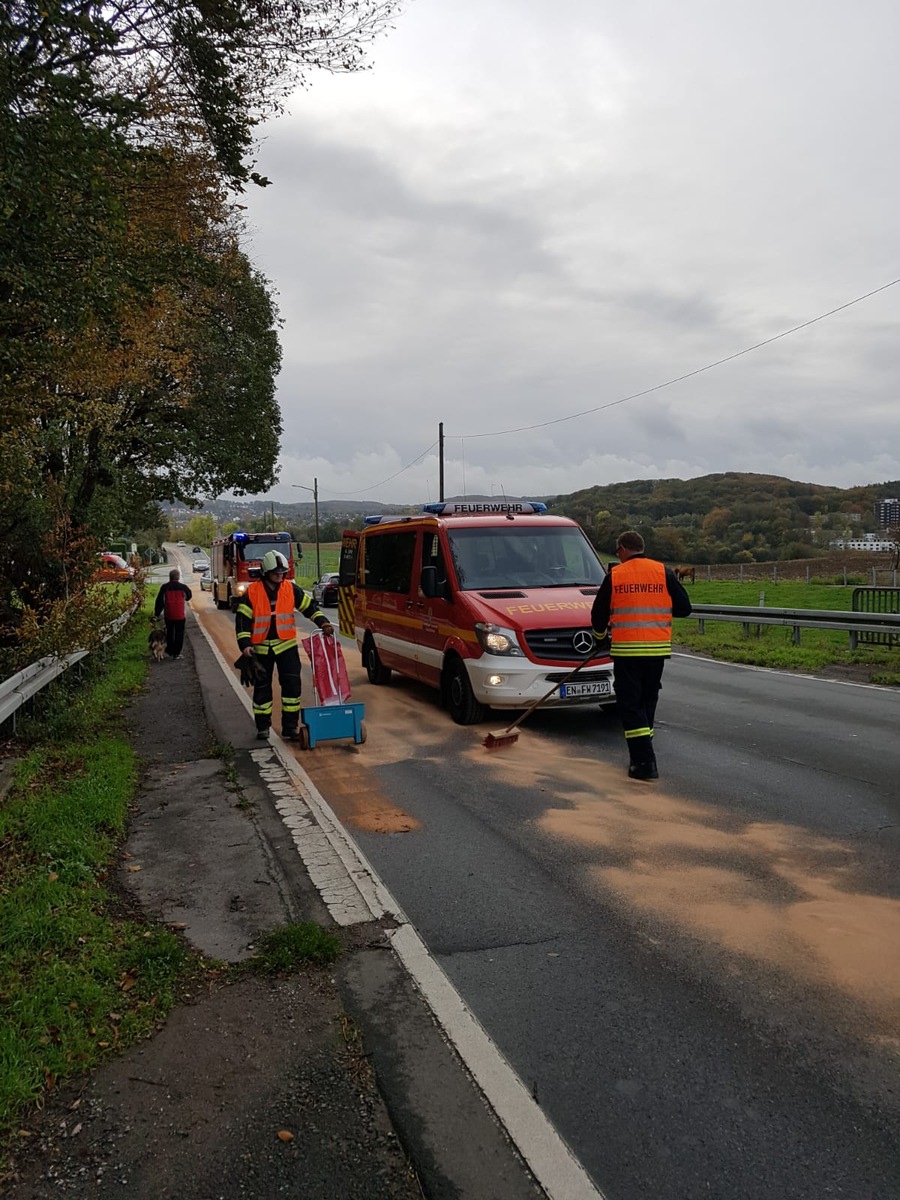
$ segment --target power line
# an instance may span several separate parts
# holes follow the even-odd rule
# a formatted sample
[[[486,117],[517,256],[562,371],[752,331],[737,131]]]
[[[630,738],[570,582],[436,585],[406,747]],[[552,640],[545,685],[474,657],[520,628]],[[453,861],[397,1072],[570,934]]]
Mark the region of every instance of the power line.
[[[589,409],[543,422],[487,433],[478,433],[467,435],[449,434],[445,436],[464,439],[499,437],[515,433],[545,428],[599,412],[648,395],[713,369],[798,332],[849,308],[900,283],[899,277],[859,297],[732,354],[654,386]]]
[[[365,488],[350,492],[330,493],[334,498],[342,498],[360,495],[380,487],[396,478],[415,465],[439,443],[436,440],[406,465],[387,478]]]

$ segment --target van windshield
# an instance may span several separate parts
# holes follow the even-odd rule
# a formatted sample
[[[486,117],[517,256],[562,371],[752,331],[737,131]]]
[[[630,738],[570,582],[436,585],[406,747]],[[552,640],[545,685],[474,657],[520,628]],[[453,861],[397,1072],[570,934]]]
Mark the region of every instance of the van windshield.
[[[500,588],[538,588],[600,585],[605,577],[605,571],[593,548],[580,528],[553,526],[517,526],[510,522],[508,527],[448,529],[448,539],[459,585],[462,590],[478,590]]]

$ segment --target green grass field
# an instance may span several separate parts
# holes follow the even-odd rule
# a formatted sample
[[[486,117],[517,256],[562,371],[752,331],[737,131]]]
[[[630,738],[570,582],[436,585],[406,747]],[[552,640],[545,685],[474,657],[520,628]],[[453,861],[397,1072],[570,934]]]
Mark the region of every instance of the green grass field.
[[[303,551],[303,557],[297,568],[296,578],[297,584],[309,591],[320,576],[338,571],[341,545],[339,541],[331,543],[320,543],[319,550],[319,557],[321,569],[317,574],[316,565],[316,548],[315,543],[301,543]]]
[[[855,651],[850,651],[848,634],[840,631],[801,629],[801,645],[792,645],[792,628],[776,626],[752,626],[748,635],[740,624],[706,620],[704,633],[700,634],[697,619],[675,620],[673,634],[674,640],[683,647],[724,660],[757,665],[818,672],[829,667],[848,667],[875,683],[900,687],[900,648],[872,645],[859,646]],[[749,607],[851,611],[854,588],[797,582],[742,583],[723,581],[699,581],[686,587],[694,604],[739,605]]]

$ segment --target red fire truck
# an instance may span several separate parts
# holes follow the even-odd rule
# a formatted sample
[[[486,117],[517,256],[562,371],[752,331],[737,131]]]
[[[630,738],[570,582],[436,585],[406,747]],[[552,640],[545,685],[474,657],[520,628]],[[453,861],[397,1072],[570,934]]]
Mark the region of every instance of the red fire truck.
[[[256,533],[236,532],[225,537],[216,539],[212,543],[210,557],[211,595],[218,608],[235,611],[240,600],[252,580],[260,577],[261,560],[267,551],[278,551],[287,558],[289,566],[289,578],[293,579],[295,575],[295,561],[301,557],[300,548],[293,545],[289,532],[270,532]]]

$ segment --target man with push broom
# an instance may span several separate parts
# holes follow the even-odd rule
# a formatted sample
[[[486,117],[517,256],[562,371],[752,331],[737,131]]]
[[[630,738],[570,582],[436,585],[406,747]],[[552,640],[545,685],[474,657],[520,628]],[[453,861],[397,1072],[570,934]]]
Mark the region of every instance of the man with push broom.
[[[595,639],[603,639],[609,628],[614,669],[614,689],[630,758],[628,777],[637,780],[654,780],[658,778],[658,769],[653,746],[654,718],[665,662],[671,654],[671,617],[688,617],[692,612],[689,596],[670,568],[645,556],[643,538],[634,530],[619,535],[616,548],[619,563],[610,567],[592,606],[592,623]]]

